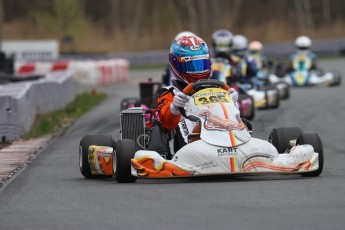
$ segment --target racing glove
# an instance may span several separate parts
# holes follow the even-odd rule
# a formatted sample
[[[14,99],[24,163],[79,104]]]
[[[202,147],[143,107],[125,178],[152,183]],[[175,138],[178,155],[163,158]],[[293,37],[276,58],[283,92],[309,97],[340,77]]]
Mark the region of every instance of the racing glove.
[[[231,97],[236,107],[237,109],[238,107],[238,93],[234,88],[230,88],[229,91]]]
[[[178,92],[174,97],[172,104],[170,106],[170,110],[174,115],[178,115],[180,114],[179,107],[185,107],[185,106],[188,101],[189,97],[182,92]]]

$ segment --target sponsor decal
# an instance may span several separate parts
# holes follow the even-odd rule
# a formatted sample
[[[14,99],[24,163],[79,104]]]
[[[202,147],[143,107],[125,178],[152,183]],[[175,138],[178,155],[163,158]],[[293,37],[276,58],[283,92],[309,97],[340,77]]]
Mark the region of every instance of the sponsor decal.
[[[196,169],[201,170],[211,168],[219,166],[211,160],[211,161],[206,162],[202,163],[196,165],[191,167],[192,169]]]
[[[230,147],[228,148],[219,148],[217,149],[217,153],[219,157],[228,156],[238,155],[237,150],[237,148]]]
[[[93,145],[89,147],[88,158],[89,163],[91,172],[94,175],[112,175],[112,155],[110,151],[109,153],[110,148],[104,148]]]
[[[205,105],[215,103],[228,103],[232,102],[232,101],[229,95],[226,90],[220,89],[203,89],[205,90],[201,90],[200,92],[193,95],[194,100],[196,105]]]
[[[167,161],[162,162],[158,167],[155,167],[155,160],[149,157],[145,157],[137,159],[132,159],[131,161],[133,168],[137,171],[137,175],[139,176],[146,177],[165,177],[184,176],[189,176],[194,174],[194,172],[186,170],[175,165]]]
[[[187,126],[185,122],[185,120],[181,121],[181,124],[182,130],[184,134],[184,136],[188,136],[189,134],[189,132]]]
[[[192,45],[194,46],[190,46],[190,50],[194,51],[202,49],[201,48],[201,46],[199,45]]]

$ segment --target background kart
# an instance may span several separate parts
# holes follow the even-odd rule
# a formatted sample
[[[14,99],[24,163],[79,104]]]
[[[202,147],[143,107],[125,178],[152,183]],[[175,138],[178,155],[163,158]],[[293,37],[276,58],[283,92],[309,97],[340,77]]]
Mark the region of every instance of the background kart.
[[[139,91],[140,98],[124,98],[121,102],[121,111],[124,110],[135,107],[140,107],[147,111],[151,109],[155,108],[156,101],[158,97],[158,92],[162,87],[162,83],[158,82],[154,82],[151,80],[148,81],[139,83]],[[146,116],[146,120],[147,120],[151,117],[148,113]]]
[[[79,160],[80,172],[87,178],[95,178],[101,176],[113,176],[120,183],[131,183],[136,181],[137,177],[152,178],[190,177],[208,175],[274,173],[300,174],[304,176],[319,176],[323,168],[323,149],[321,140],[316,133],[304,133],[298,128],[287,128],[273,129],[269,137],[269,142],[251,137],[251,126],[249,122],[238,117],[238,112],[227,91],[229,88],[224,83],[207,81],[190,84],[183,92],[191,96],[187,108],[180,111],[187,119],[200,122],[189,136],[190,143],[174,154],[170,144],[173,139],[170,131],[163,130],[156,118],[150,127],[145,125],[144,112],[140,107],[122,111],[121,118],[121,139],[115,143],[112,137],[107,135],[100,135],[86,136],[80,141]]]
[[[280,103],[280,99],[278,91],[275,86],[263,87],[259,89],[255,84],[251,83],[242,83],[237,81],[236,83],[231,83],[230,86],[238,90],[241,95],[248,95],[252,97],[254,101],[254,108],[264,109],[271,108],[278,108]],[[229,83],[228,78],[231,78],[232,74],[231,72],[232,70],[229,61],[223,58],[215,58],[212,63],[212,72],[211,79],[214,79],[225,83]],[[246,111],[242,108],[248,107],[240,101],[239,102],[240,110]],[[247,119],[252,119],[245,116],[245,111],[240,115]],[[248,111],[248,115],[252,111]],[[243,98],[249,98],[247,96]]]
[[[240,116],[246,119],[251,120],[255,117],[255,104],[253,96],[252,96],[248,94],[244,91],[242,89],[241,92],[237,86],[237,88],[235,87],[238,92],[239,92],[239,96],[238,103],[240,112]],[[222,82],[226,82],[226,77],[230,75],[230,70],[231,68],[228,60],[221,58],[217,58],[213,60],[212,61],[212,70],[211,79],[217,80]]]
[[[311,70],[312,63],[309,59],[303,56],[298,56],[292,63],[292,69],[294,70],[286,74],[283,78],[288,84],[295,87],[314,86],[339,86],[341,83],[341,75],[339,71],[334,71],[323,73],[323,71]]]
[[[272,88],[277,88],[279,95],[280,99],[288,99],[290,95],[290,89],[289,84],[288,84],[283,80],[274,74],[269,72],[268,70],[263,70],[263,69],[258,71],[256,76],[253,81],[257,88],[264,90],[266,86],[267,87]]]
[[[262,109],[275,109],[279,107],[280,103],[280,97],[279,92],[276,86],[275,85],[265,86],[261,88],[257,85],[251,82],[246,83],[242,83],[238,82],[230,86],[238,89],[239,91],[249,95],[253,97],[254,101],[254,104],[255,108]]]
[[[306,70],[296,70],[285,75],[284,78],[285,82],[286,82],[290,85],[295,87],[316,86],[339,86],[341,83],[341,77],[340,73],[335,71],[331,72],[322,73],[318,71]]]

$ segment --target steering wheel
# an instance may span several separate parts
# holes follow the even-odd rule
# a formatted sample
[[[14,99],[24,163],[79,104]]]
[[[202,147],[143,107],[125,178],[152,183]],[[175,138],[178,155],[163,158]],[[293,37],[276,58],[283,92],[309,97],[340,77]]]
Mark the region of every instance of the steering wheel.
[[[190,96],[196,92],[198,88],[213,88],[218,87],[223,89],[227,91],[231,88],[226,84],[224,82],[212,79],[213,80],[200,80],[194,83],[191,83],[186,86],[183,91],[183,93],[189,96]]]
[[[226,84],[224,82],[212,79],[210,80],[200,80],[194,83],[192,83],[188,84],[183,90],[183,93],[189,96],[193,95],[199,88],[214,88],[216,87],[221,88],[227,91],[231,88]],[[192,116],[188,116],[187,118],[184,108],[180,107],[179,106],[179,110],[182,116],[193,121],[199,120],[197,119],[199,118]]]

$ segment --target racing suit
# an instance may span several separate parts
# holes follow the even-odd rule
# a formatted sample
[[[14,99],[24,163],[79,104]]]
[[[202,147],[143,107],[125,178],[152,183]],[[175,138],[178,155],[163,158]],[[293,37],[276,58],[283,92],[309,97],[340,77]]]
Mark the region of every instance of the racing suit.
[[[252,57],[248,55],[238,61],[236,61],[230,58],[231,71],[230,76],[227,77],[227,81],[226,83],[230,86],[239,82],[240,83],[247,83],[251,84],[251,79],[256,76],[258,70],[255,61]]]
[[[173,81],[173,85],[165,87],[160,90],[158,99],[157,100],[157,107],[159,111],[160,120],[163,127],[167,129],[175,129],[174,142],[173,148],[175,153],[188,142],[188,134],[192,132],[193,129],[196,125],[196,123],[184,118],[181,114],[176,115],[171,112],[170,107],[174,99],[174,95],[178,93],[183,91],[187,84],[181,81],[177,80]]]
[[[268,58],[267,56],[259,53],[255,54],[251,54],[251,56],[255,62],[256,64],[257,70],[268,69],[270,69],[272,67],[272,63]]]
[[[289,56],[289,64],[286,70],[287,73],[294,71],[295,69],[293,64],[295,60],[302,57],[302,58],[304,57],[308,59],[311,63],[311,65],[309,69],[307,70],[318,70],[317,61],[317,55],[314,53],[310,51],[297,51]]]
[[[196,127],[197,123],[184,118],[181,114],[177,114],[172,113],[170,108],[176,94],[183,91],[187,84],[183,82],[178,80],[174,80],[172,85],[162,88],[159,92],[159,96],[157,100],[157,108],[159,111],[160,121],[163,127],[170,130],[175,129],[173,149],[175,153],[181,148],[188,143],[188,136],[193,130]],[[237,92],[234,89],[230,94],[233,100],[237,105],[238,96]]]

